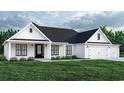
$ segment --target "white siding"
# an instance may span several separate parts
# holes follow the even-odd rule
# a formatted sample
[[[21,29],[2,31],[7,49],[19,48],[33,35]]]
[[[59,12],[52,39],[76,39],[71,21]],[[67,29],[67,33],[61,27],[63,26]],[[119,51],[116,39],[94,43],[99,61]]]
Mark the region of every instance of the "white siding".
[[[51,59],[51,44],[47,44],[46,46],[45,44],[44,50],[45,48],[44,54],[44,58],[49,59]]]
[[[61,57],[66,56],[66,45],[62,44],[64,45],[60,45],[59,48],[59,56]]]
[[[12,38],[25,39],[34,39],[47,40],[34,26],[31,25],[29,26],[19,33],[16,33],[18,34],[12,37]],[[32,33],[30,33],[30,30],[28,29],[32,28]]]
[[[99,30],[95,32],[87,42],[108,42],[108,41],[105,37],[101,32],[101,30],[100,32]],[[100,40],[97,40],[97,36],[99,32],[100,36]]]
[[[119,56],[119,47],[117,46],[111,46],[110,49],[110,58],[118,58]]]
[[[84,58],[85,54],[85,46],[82,44],[75,44],[73,47],[73,55],[75,55],[80,58]]]
[[[47,47],[48,49],[48,45],[46,44],[44,44],[44,57],[47,58],[48,58],[48,54],[47,56],[48,52],[47,54],[48,50]]]
[[[7,42],[4,46],[4,55],[6,58],[7,60],[8,58],[8,51],[9,47],[8,49],[8,44]]]

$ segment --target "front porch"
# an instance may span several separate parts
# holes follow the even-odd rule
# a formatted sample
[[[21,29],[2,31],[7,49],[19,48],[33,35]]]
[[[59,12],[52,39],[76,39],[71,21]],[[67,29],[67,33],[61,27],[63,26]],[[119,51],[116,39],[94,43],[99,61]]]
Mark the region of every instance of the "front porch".
[[[33,57],[35,59],[44,59],[51,60],[52,56],[53,58],[58,57],[63,57],[67,56],[67,52],[69,55],[73,55],[72,46],[70,47],[71,46],[67,43],[58,43],[42,40],[26,40],[28,39],[20,40],[19,39],[17,40],[18,39],[14,40],[15,39],[7,41],[4,45],[4,55],[8,61],[9,60],[12,58],[17,58],[17,60],[21,60],[19,59],[23,58],[27,59],[31,57],[31,58]],[[68,48],[68,52],[67,50]]]
[[[47,59],[51,59],[51,43],[47,41],[29,41],[25,40],[27,41],[22,40],[24,41],[20,40],[13,40],[9,41],[9,42],[5,44],[4,50],[7,50],[8,48],[7,54],[5,51],[5,54],[4,54],[8,60],[9,60],[14,57],[15,57],[19,60],[20,58],[24,58],[28,59],[29,57],[38,58]]]

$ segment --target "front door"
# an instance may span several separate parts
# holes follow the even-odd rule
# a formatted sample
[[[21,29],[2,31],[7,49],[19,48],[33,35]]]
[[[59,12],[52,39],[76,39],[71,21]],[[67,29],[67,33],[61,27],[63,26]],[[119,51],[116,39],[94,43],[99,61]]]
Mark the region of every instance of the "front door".
[[[43,53],[44,55],[43,46],[42,44],[36,44],[35,47],[35,58],[43,58],[44,57]]]

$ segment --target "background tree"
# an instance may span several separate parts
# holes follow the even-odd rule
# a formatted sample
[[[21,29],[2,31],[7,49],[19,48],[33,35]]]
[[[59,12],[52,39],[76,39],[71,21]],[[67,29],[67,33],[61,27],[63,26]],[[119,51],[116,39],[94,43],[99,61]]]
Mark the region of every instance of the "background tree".
[[[113,32],[112,30],[108,30],[106,26],[102,26],[104,27],[100,27],[103,32],[104,32],[111,42],[117,44],[121,44],[120,49],[121,53],[122,52],[124,51],[124,31],[115,31]]]
[[[19,30],[8,29],[7,31],[0,31],[0,54],[4,54],[3,53],[4,50],[2,45],[5,40],[6,40],[13,35],[19,31]]]

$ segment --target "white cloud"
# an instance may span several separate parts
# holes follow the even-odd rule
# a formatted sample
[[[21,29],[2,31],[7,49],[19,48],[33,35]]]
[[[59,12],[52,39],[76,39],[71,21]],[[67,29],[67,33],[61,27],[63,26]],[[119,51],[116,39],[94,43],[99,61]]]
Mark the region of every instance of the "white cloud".
[[[48,13],[50,16],[55,17],[59,17],[59,12],[53,11],[47,11],[49,12],[45,12]]]
[[[66,22],[65,25],[69,25],[68,26],[73,28],[76,29],[81,29],[83,30],[86,29],[84,30],[88,29],[97,28],[97,27],[106,25],[110,27],[119,27],[124,25],[124,12],[118,12],[114,11],[116,12],[110,12],[112,11],[109,12],[104,11],[100,12],[77,12],[76,14],[71,16],[69,20],[71,21]]]
[[[95,14],[96,15],[100,15],[100,14],[104,16],[106,16],[106,13],[104,12],[95,11],[97,12],[93,11],[95,12],[90,11],[92,12],[88,11],[90,12],[78,12],[73,15],[70,17],[68,18],[71,20],[79,20],[83,17],[86,17],[84,16],[91,18],[89,19],[94,19]]]

